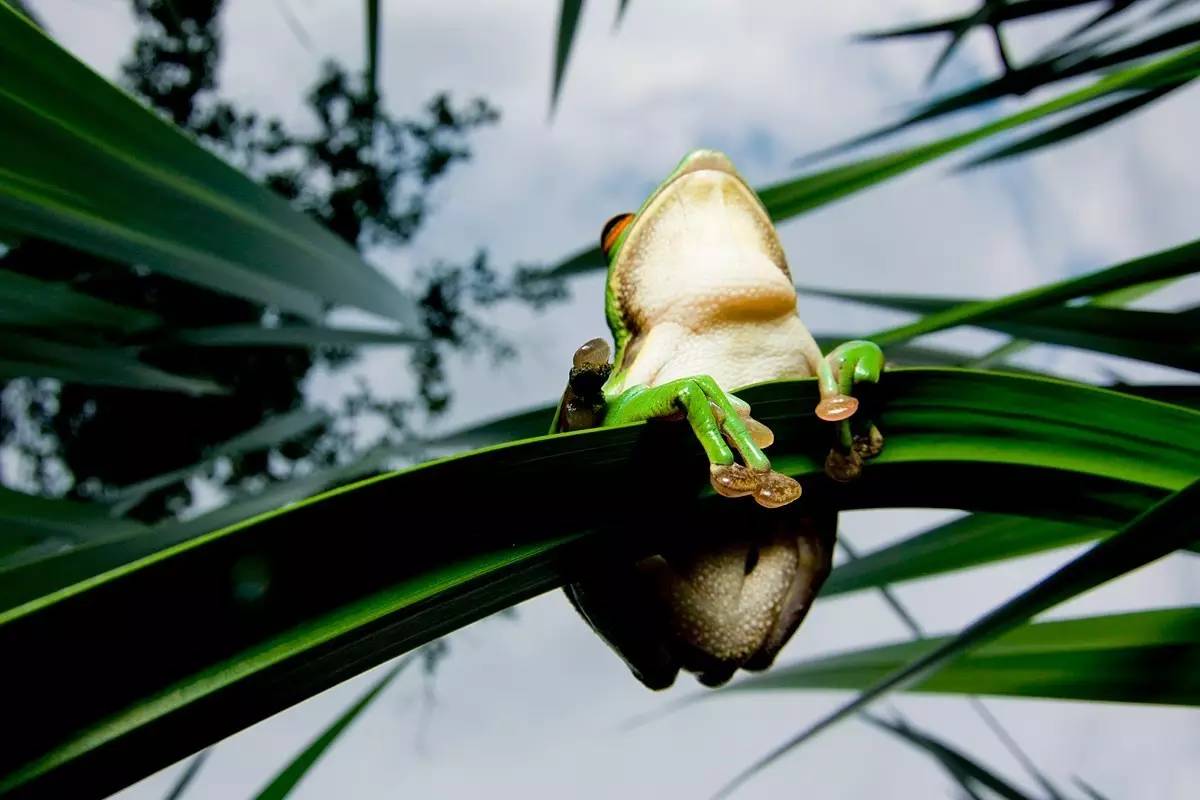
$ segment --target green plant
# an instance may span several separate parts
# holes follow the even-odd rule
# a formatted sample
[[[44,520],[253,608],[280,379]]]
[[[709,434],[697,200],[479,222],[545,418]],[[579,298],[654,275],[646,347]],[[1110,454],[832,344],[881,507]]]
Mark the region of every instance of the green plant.
[[[0,490],[0,651],[17,655],[5,661],[6,713],[23,734],[0,754],[0,793],[74,795],[115,789],[305,697],[499,609],[561,584],[597,558],[626,558],[664,543],[629,540],[614,510],[575,501],[577,484],[605,483],[669,459],[686,477],[642,500],[650,509],[704,509],[715,501],[685,432],[644,425],[545,437],[549,406],[434,440],[392,441],[245,495],[194,519],[138,520],[125,515],[150,494],[199,473],[214,462],[284,444],[303,449],[325,417],[292,408],[205,445],[193,460],[130,483],[98,504]],[[924,314],[916,322],[874,334],[889,352],[931,367],[890,371],[876,400],[890,446],[859,484],[843,488],[822,479],[812,381],[763,384],[744,393],[776,433],[775,468],[806,480],[806,490],[844,509],[909,506],[964,509],[974,514],[837,568],[825,594],[876,588],[1073,543],[1102,540],[1082,556],[957,635],[867,650],[777,669],[734,690],[837,686],[866,692],[788,743],[787,748],[899,688],[1195,705],[1195,608],[1050,623],[1030,620],[1059,601],[1195,541],[1200,415],[1195,387],[1088,386],[1034,374],[966,368],[977,358],[910,345],[916,337],[958,326],[985,326],[1020,338],[984,358],[998,366],[1029,341],[1063,344],[1196,370],[1195,311],[1143,313],[1118,304],[1200,270],[1200,245],[1191,243],[998,300],[857,296],[852,299]],[[396,343],[417,347],[430,335],[416,320],[429,307],[385,282],[349,247],[363,231],[350,220],[330,234],[87,71],[5,6],[0,7],[0,99],[17,123],[0,133],[0,226],[9,238],[45,237],[101,257],[126,259],[288,314],[279,324],[181,325],[82,288],[0,271],[0,293],[22,301],[2,308],[4,374],[218,394],[223,383],[168,371],[140,358],[148,332],[181,346]],[[957,151],[1065,112],[1086,115],[984,157],[1011,156],[1122,114],[1130,97],[1148,102],[1197,75],[1197,49],[1159,39],[1135,51],[1152,59],[1125,66],[1135,52],[1089,56],[1088,69],[1124,65],[1080,88],[955,136],[783,181],[761,191],[776,221],[785,220]],[[953,749],[903,723],[879,722],[932,754],[969,790],[1004,785]],[[282,797],[406,662],[400,662],[267,789]],[[344,330],[319,324],[327,303],[354,304],[399,318],[391,331]],[[45,140],[61,141],[67,165],[105,170],[142,190],[134,198],[115,198],[42,152]],[[99,692],[65,679],[74,653],[119,651],[123,664],[97,666]],[[396,515],[395,508],[436,508],[470,536],[419,537],[419,514]],[[383,471],[397,455],[470,445],[482,449],[394,472]],[[564,4],[554,84],[559,88],[581,3]],[[540,501],[521,508],[520,525],[497,524],[494,510],[535,484]],[[560,279],[597,266],[592,247],[549,270]],[[376,68],[369,65],[363,85],[347,91],[368,106],[378,99]],[[296,192],[289,195],[326,224],[345,218]],[[369,2],[368,60],[378,59],[378,4]],[[204,219],[229,237],[199,237],[178,219]],[[942,28],[954,32],[1007,19],[974,17]],[[1166,674],[1152,687],[1136,680],[1147,664]],[[54,691],[63,712],[47,716],[39,698]],[[1050,79],[1077,69],[1054,55]],[[454,331],[454,314],[439,314],[431,325]],[[437,290],[467,291],[449,278]],[[1032,12],[1032,2],[1002,6]]]

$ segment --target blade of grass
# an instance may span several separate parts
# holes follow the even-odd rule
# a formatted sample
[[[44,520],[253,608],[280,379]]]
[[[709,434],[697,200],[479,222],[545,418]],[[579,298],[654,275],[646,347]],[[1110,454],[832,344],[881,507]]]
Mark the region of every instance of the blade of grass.
[[[577,30],[578,21],[583,7],[583,0],[561,0],[555,49],[553,80],[551,95],[550,113],[553,114],[557,106],[571,50]]]
[[[72,541],[83,542],[115,535],[147,531],[146,526],[133,520],[112,520],[104,506],[71,500],[30,495],[0,486],[0,535],[5,539],[21,537],[35,540],[52,537],[62,537]]]
[[[972,709],[1012,756],[1033,778],[1037,783],[1045,789],[1050,800],[1063,800],[1062,795],[1050,780],[1036,765],[979,697],[971,695],[966,698]],[[876,587],[885,602],[909,630],[915,640],[923,640],[927,638],[924,630],[887,584]],[[860,556],[849,544],[844,536],[839,535],[838,543],[851,560],[851,565],[860,560]],[[903,724],[908,724],[904,718],[895,712],[896,721]],[[864,712],[859,715],[864,718],[870,716]],[[826,595],[826,587],[822,587],[822,593]]]
[[[756,773],[820,732],[865,708],[884,695],[936,678],[938,671],[964,654],[1026,622],[1036,614],[1184,547],[1200,538],[1196,520],[1200,517],[1200,480],[1196,480],[1142,514],[1113,536],[1098,544],[1045,579],[982,617],[959,633],[897,669],[887,671],[855,698],[808,727],[735,776],[716,796],[725,797]]]
[[[1180,277],[1200,271],[1200,239],[1185,244],[1077,277],[1037,287],[996,299],[957,305],[929,315],[915,322],[882,331],[867,337],[882,346],[904,342],[919,336],[962,325],[979,325],[996,318],[1009,317],[1019,312],[1050,306],[1080,297],[1105,293],[1148,282]]]
[[[1190,20],[1177,26],[1121,47],[1099,52],[1088,46],[1053,55],[1019,68],[1007,70],[1001,77],[960,90],[925,103],[905,119],[801,157],[798,163],[809,163],[874,142],[918,124],[1012,95],[1024,95],[1036,88],[1095,73],[1179,48],[1187,48],[1200,40],[1200,21]],[[1136,79],[1126,86],[1145,88],[1163,80],[1176,80],[1195,73],[1196,65],[1187,54],[1196,48],[1191,48],[1154,62],[1168,68],[1137,74],[1138,66],[1101,76],[1093,86],[1098,86],[1115,75],[1136,74]],[[1186,56],[1181,61],[1173,61],[1180,55]]]
[[[373,345],[406,345],[424,341],[425,337],[410,333],[363,329],[335,328],[312,325],[286,325],[275,327],[266,327],[255,325],[226,325],[170,331],[160,338],[146,340],[145,346],[164,345],[183,345],[207,347],[302,347],[306,348]]]
[[[299,409],[295,411],[269,417],[260,424],[210,448],[205,459],[195,464],[122,487],[111,496],[110,515],[121,516],[149,493],[180,482],[196,474],[217,459],[224,457],[234,457],[271,448],[295,439],[329,421],[329,415],[322,411],[311,409]]]
[[[772,219],[777,223],[826,205],[997,135],[1111,95],[1166,79],[1177,80],[1181,70],[1200,71],[1200,45],[1163,58],[1106,75],[1089,85],[967,131],[925,144],[819,171],[758,189],[758,193]],[[597,245],[581,249],[549,269],[550,274],[557,277],[571,276],[603,268],[607,265]]]
[[[669,545],[682,509],[708,515],[719,499],[708,485],[707,463],[686,426],[635,425],[541,437],[442,460],[370,479],[163,548],[152,535],[92,549],[91,571],[71,574],[58,558],[0,575],[0,652],[13,654],[4,664],[5,714],[23,734],[0,749],[0,789],[16,797],[108,792],[337,682],[494,611],[559,585],[599,558],[633,558]],[[818,397],[814,380],[768,384],[739,391],[776,435],[772,466],[803,480],[807,496],[835,507],[950,507],[1054,517],[1114,527],[1194,477],[1200,444],[1178,434],[1197,425],[1200,415],[1187,409],[1060,381],[956,370],[921,369],[892,371],[878,388],[879,425],[889,436],[888,447],[852,488],[821,479],[828,431],[812,412]],[[581,502],[579,487],[619,483],[643,513],[646,530],[634,530],[620,505]],[[92,663],[93,682],[71,680],[79,652],[118,654]],[[437,513],[456,535],[420,536],[429,515]],[[45,714],[46,698],[53,698],[56,714]]]
[[[1200,681],[1194,668],[1200,663],[1200,607],[1185,607],[1113,614],[1023,625],[975,650],[906,689],[915,692],[952,693],[973,692],[1005,696],[1186,705],[1200,705]],[[792,664],[740,682],[724,691],[794,690],[808,688],[833,689],[864,689],[891,672],[944,646],[952,637],[940,637],[866,648]]]
[[[0,378],[55,378],[66,382],[131,388],[147,390],[180,392],[196,395],[225,393],[225,389],[210,380],[165,372],[141,361],[127,351],[115,348],[86,347],[42,338],[29,334],[8,330],[0,334]]]
[[[256,796],[256,800],[284,800],[324,754],[354,721],[414,660],[414,654],[402,658],[392,667],[329,726],[324,730],[299,754],[279,772],[265,788]]]
[[[1056,306],[1034,308],[987,317],[968,323],[1012,335],[1020,340],[1072,347],[1193,371],[1200,371],[1200,343],[1193,334],[1197,327],[1197,309],[1169,312],[1121,309],[1107,304],[1094,303],[1081,306],[1064,307]],[[966,311],[978,306],[979,301],[957,298],[829,292],[808,289],[809,293],[865,304],[926,314],[945,314],[953,310]],[[997,353],[988,353],[972,366],[979,367],[1021,349],[1010,342]]]
[[[200,752],[190,761],[166,795],[163,800],[178,800],[194,781],[200,770],[208,758],[211,752],[211,748]]]
[[[614,24],[614,28],[619,27],[623,20],[629,4],[629,0],[619,0],[617,13]]]
[[[1033,800],[1029,796],[973,759],[926,733],[919,731],[907,724],[892,722],[870,714],[863,714],[863,718],[869,723],[880,729],[891,733],[931,756],[956,780],[970,780],[980,784],[1006,800]]]
[[[924,531],[895,544],[859,557],[834,569],[822,590],[823,597],[901,583],[1094,540],[1107,535],[1110,531],[1086,525],[1052,520],[1038,520],[1007,515],[973,514]]]
[[[10,270],[0,269],[0,325],[22,328],[68,329],[121,335],[135,333],[159,326],[162,321],[152,313],[112,303],[72,289],[65,283],[38,280]]]
[[[366,34],[366,80],[368,89],[373,100],[377,101],[379,97],[378,86],[378,72],[380,40],[379,0],[365,0]]]
[[[1022,138],[1010,144],[992,150],[967,162],[962,169],[971,169],[1005,160],[1037,150],[1059,144],[1094,131],[1157,101],[1171,92],[1185,85],[1189,82],[1180,82],[1136,94],[1080,114],[1036,134]]]
[[[263,187],[250,180],[82,64],[7,6],[0,5],[0,176],[0,210],[6,230],[61,242],[106,258],[142,265],[173,277],[315,319],[321,316],[325,302],[355,306],[417,326],[416,304],[337,237]]]

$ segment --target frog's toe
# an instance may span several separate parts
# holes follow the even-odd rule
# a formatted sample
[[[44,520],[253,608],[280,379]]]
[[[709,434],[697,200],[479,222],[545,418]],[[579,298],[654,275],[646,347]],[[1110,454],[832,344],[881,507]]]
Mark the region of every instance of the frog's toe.
[[[853,439],[852,450],[862,459],[870,459],[879,455],[884,445],[884,438],[876,426],[871,423],[865,433],[856,434]]]
[[[860,454],[853,448],[845,453],[835,447],[830,450],[825,462],[825,472],[832,479],[841,482],[849,482],[859,477],[862,471],[863,462]]]
[[[755,445],[761,449],[765,449],[774,443],[774,434],[766,425],[751,417],[747,416],[743,418],[743,423],[753,440]]]
[[[726,497],[741,497],[754,493],[759,489],[760,479],[758,474],[744,465],[735,463],[727,465],[717,464],[710,464],[710,482],[716,492]]]
[[[836,422],[847,419],[855,413],[860,405],[858,399],[850,395],[838,393],[823,397],[817,406],[815,413],[820,419],[830,422]]]
[[[800,485],[795,479],[774,471],[770,472],[760,476],[759,484],[754,494],[755,501],[761,506],[768,508],[778,508],[795,501],[801,496],[802,490]]]

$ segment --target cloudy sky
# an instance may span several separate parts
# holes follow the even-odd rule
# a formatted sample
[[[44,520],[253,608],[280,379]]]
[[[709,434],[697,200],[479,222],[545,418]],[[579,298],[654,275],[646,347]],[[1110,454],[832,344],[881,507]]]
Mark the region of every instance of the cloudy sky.
[[[504,113],[501,124],[474,137],[475,160],[457,168],[435,193],[436,213],[411,248],[374,257],[398,281],[433,259],[463,260],[485,245],[497,264],[554,260],[592,242],[611,214],[635,208],[687,149],[723,148],[754,185],[792,176],[795,156],[890,120],[920,92],[938,44],[854,45],[848,39],[857,30],[945,16],[971,3],[900,0],[782,3],[637,1],[614,33],[615,0],[587,3],[558,114],[550,122],[547,110],[557,2],[386,1],[381,80],[386,103],[399,114],[413,111],[438,90],[487,98]],[[833,693],[715,699],[627,732],[622,724],[696,690],[687,678],[667,693],[651,694],[636,683],[555,592],[519,606],[516,617],[485,620],[449,637],[451,652],[432,682],[407,674],[363,717],[298,789],[297,797],[700,797],[843,698]],[[1192,87],[1097,135],[1029,158],[960,175],[939,164],[785,224],[780,231],[799,282],[843,289],[983,295],[1011,292],[1194,238],[1200,89]],[[1064,784],[1078,774],[1112,797],[1191,798],[1200,779],[1200,725],[1194,711],[992,699],[988,705],[1044,769]],[[362,4],[331,0],[227,0],[222,89],[243,105],[303,122],[299,99],[317,75],[320,56],[361,63]],[[461,359],[452,366],[458,398],[443,426],[454,427],[547,402],[558,395],[574,347],[604,331],[599,275],[574,282],[571,301],[536,316],[524,309],[499,309],[494,321],[522,354],[498,371],[485,359]],[[947,797],[950,784],[924,756],[854,721],[835,729],[753,780],[739,797]],[[247,798],[372,680],[372,673],[348,682],[219,744],[188,796]],[[930,631],[960,627],[1074,554],[1064,551],[900,588],[899,594]],[[34,0],[32,4],[61,42],[103,74],[114,76],[133,32],[127,4],[116,0]],[[905,637],[905,631],[875,596],[857,595],[820,604],[780,661]],[[1055,609],[1055,617],[1200,602],[1200,564],[1176,556]],[[935,731],[1028,785],[1011,758],[961,699],[903,698],[895,703],[915,723]],[[861,549],[873,548],[948,516],[937,511],[844,514],[842,531]],[[802,297],[801,314],[814,331],[867,331],[903,318]],[[943,90],[994,70],[990,41],[972,37],[938,84]],[[407,392],[403,354],[381,348],[360,369],[380,391]],[[1059,351],[1032,353],[1032,362],[1086,378],[1098,376],[1096,359]],[[120,794],[126,800],[159,799],[179,771],[177,765]],[[1148,302],[1167,309],[1195,302],[1200,291],[1194,281]],[[1013,50],[1030,54],[1052,32],[1029,25],[1014,31]],[[310,388],[317,400],[339,392],[340,381],[317,375]],[[1158,380],[1171,374],[1108,361],[1131,376]],[[963,346],[983,347],[997,340],[983,333],[954,333]],[[285,3],[312,42],[310,50],[284,21]]]

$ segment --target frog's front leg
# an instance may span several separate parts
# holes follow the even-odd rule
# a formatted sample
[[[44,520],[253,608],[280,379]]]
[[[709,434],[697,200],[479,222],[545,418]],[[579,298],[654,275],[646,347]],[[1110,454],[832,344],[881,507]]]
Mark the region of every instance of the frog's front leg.
[[[743,403],[727,393],[710,376],[695,376],[652,386],[641,385],[630,387],[609,402],[604,424],[609,425],[685,415],[710,462],[710,480],[716,492],[729,497],[752,495],[759,504],[771,508],[788,504],[801,496],[800,486],[794,479],[772,470],[769,461],[756,442],[755,433],[762,437],[765,430],[758,422],[742,418]],[[741,456],[742,464],[736,461],[734,450]]]
[[[871,341],[857,340],[841,344],[821,360],[818,366],[818,380],[821,398],[816,410],[817,417],[837,424],[836,442],[826,461],[826,472],[836,480],[847,481],[860,475],[863,459],[873,458],[883,449],[883,436],[870,420],[852,419],[858,410],[859,400],[851,394],[857,383],[877,383],[883,371],[884,357],[879,347]]]

